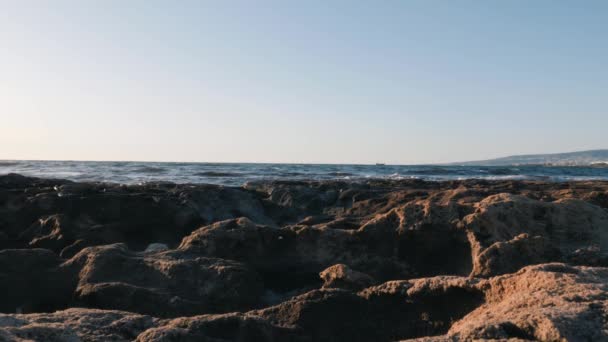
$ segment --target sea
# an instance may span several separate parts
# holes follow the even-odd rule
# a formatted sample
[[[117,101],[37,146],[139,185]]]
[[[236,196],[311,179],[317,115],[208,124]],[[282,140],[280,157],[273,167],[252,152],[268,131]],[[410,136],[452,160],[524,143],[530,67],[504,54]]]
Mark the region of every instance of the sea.
[[[206,183],[233,186],[240,186],[248,182],[268,180],[330,180],[359,181],[373,179],[417,179],[435,181],[475,179],[498,180],[538,180],[559,182],[568,181],[597,180],[608,180],[608,167],[570,166],[566,167],[530,165],[514,166],[402,165],[359,165],[337,164],[291,164],[233,163],[145,162],[47,161],[26,161],[0,160],[0,175],[14,173],[33,177],[66,179],[74,181],[110,182],[128,184],[137,184],[151,182],[193,183],[198,184]]]

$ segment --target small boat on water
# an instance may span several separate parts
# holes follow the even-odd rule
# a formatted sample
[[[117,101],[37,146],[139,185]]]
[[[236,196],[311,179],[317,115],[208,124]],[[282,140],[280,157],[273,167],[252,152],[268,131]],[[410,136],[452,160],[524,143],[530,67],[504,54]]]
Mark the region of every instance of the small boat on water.
[[[384,166],[387,164],[383,163],[377,163],[374,165],[379,166]]]

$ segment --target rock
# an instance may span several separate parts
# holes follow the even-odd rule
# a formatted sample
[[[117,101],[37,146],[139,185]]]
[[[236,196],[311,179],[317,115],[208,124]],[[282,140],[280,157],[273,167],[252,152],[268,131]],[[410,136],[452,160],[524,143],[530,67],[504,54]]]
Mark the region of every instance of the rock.
[[[255,192],[263,196],[268,208],[271,210],[271,214],[276,217],[277,221],[282,222],[289,221],[296,222],[308,216],[322,215],[324,210],[336,202],[340,190],[335,188],[335,184],[339,187],[344,184],[313,182],[283,181],[277,181],[275,182],[253,182],[245,185],[245,189]]]
[[[59,252],[68,245],[72,244],[74,240],[73,233],[74,233],[74,229],[68,219],[63,215],[52,215],[38,220],[27,229],[20,234],[19,239],[22,240],[29,241],[28,245],[34,248],[44,248]]]
[[[477,257],[476,262],[478,268],[475,275],[486,277],[516,271],[524,266],[532,264],[538,264],[550,261],[560,260],[561,252],[552,245],[548,238],[541,236],[530,237],[530,235],[525,233],[518,235],[509,241],[503,242],[497,242],[485,249]]]
[[[375,317],[371,317],[367,302],[362,298],[351,292],[337,289],[328,289],[312,291],[275,306],[258,311],[250,312],[249,314],[259,316],[278,326],[285,327],[296,327],[306,337],[311,341],[369,341],[378,336],[382,336],[382,332],[375,330],[377,327]]]
[[[257,303],[263,290],[261,280],[257,274],[238,262],[204,257],[179,251],[171,251],[141,254],[129,251],[124,244],[111,245],[86,248],[63,265],[65,268],[79,270],[79,280],[75,295],[74,304],[93,308],[125,310],[157,316],[173,317],[194,314],[231,311],[251,307]]]
[[[607,339],[608,325],[605,320],[607,301],[608,268],[578,267],[556,263],[525,267],[517,273],[482,279],[448,276],[386,282],[355,293],[339,289],[314,290],[268,308],[241,313],[214,314],[165,320],[119,311],[107,311],[87,309],[72,309],[45,314],[22,314],[0,315],[0,336],[6,340],[28,339],[66,341],[81,339],[85,341],[126,340],[149,341],[365,341],[391,341],[395,340],[430,341],[506,340],[513,341],[549,340],[554,341],[602,341]]]
[[[479,280],[470,278],[450,276],[439,276],[437,277],[416,279],[404,281],[391,281],[362,290],[359,295],[367,300],[370,306],[370,316],[375,318],[375,321],[382,333],[376,333],[376,336],[383,336],[382,340],[393,340],[445,334],[453,323],[484,303],[484,293],[478,287]]]
[[[163,322],[156,327],[144,331],[137,337],[136,342],[164,342],[177,341],[181,342],[214,341],[231,341],[244,342],[248,341],[287,342],[310,342],[310,340],[301,338],[298,332],[291,328],[283,328],[272,324],[262,318],[250,315],[237,313],[218,315],[207,315],[176,319]]]
[[[60,253],[60,256],[65,259],[69,259],[71,258],[84,248],[98,245],[102,245],[106,244],[102,241],[97,241],[90,239],[78,239],[71,244],[62,249]]]
[[[350,230],[342,230],[304,226],[296,226],[279,229],[255,224],[246,218],[223,221],[198,229],[182,241],[178,249],[220,258],[236,260],[246,263],[258,271],[264,278],[266,286],[272,289],[290,290],[294,288],[294,279],[296,285],[305,286],[312,284],[321,285],[317,274],[326,268],[337,263],[344,263],[382,279],[389,276],[402,276],[408,274],[407,264],[399,262],[391,249],[384,248],[373,240],[368,233]],[[388,232],[389,236],[394,236],[394,232]],[[385,239],[391,243],[389,238]]]
[[[566,199],[548,203],[516,195],[503,193],[491,196],[478,203],[476,211],[463,219],[462,227],[467,230],[473,254],[473,276],[484,276],[502,274],[512,272],[522,266],[540,262],[562,261],[561,256],[570,254],[577,249],[596,243],[601,250],[608,250],[608,212],[602,208],[577,199]],[[509,258],[516,255],[516,259],[511,264],[510,259],[493,261],[492,259]],[[527,237],[519,236],[527,233]]]
[[[3,295],[3,299],[0,303],[0,311],[7,313],[23,312],[22,313],[51,311],[67,307],[76,284],[75,278],[76,274],[60,268],[62,260],[50,250],[40,249],[5,249],[0,252],[0,291]]]
[[[103,183],[79,183],[9,175],[0,177],[0,294],[0,310],[10,314],[0,315],[0,340],[101,341],[365,341],[572,340],[606,341],[608,262],[608,212],[606,204],[608,182],[563,182],[474,180],[442,182],[395,180],[255,182],[241,188],[210,185],[155,183],[129,186]]]
[[[154,253],[166,251],[170,248],[165,244],[161,243],[152,243],[145,249],[144,253]]]
[[[421,279],[409,281],[394,281],[365,289],[357,294],[352,292],[340,289],[330,289],[316,290],[300,295],[280,304],[265,309],[249,312],[248,314],[259,316],[278,326],[297,328],[303,336],[313,341],[391,341],[396,339],[439,334],[447,332],[452,322],[462,317],[479,306],[483,304],[483,292],[476,287],[478,281],[460,277],[439,277],[428,279]]]
[[[324,281],[323,288],[341,288],[353,290],[359,290],[371,286],[374,282],[373,278],[366,274],[352,270],[351,268],[343,264],[337,264],[326,269],[320,273],[320,277]]]
[[[607,251],[603,251],[597,246],[592,245],[586,247],[580,248],[576,250],[567,256],[567,261],[572,264],[576,265],[599,266],[608,267],[608,256]]]
[[[0,229],[11,240],[16,248],[37,247],[50,248],[58,253],[68,246],[76,247],[75,242],[83,239],[82,245],[103,244],[122,242],[137,250],[144,250],[148,244],[157,242],[173,245],[201,225],[236,217],[244,216],[263,224],[274,225],[273,220],[266,216],[261,201],[251,193],[242,189],[207,185],[194,186],[156,183],[126,186],[100,183],[76,183],[59,180],[45,180],[14,175],[0,176]]]
[[[119,311],[106,311],[90,309],[70,309],[50,313],[42,313],[23,315],[0,315],[0,341],[47,341],[51,342],[106,341],[132,341],[142,332],[153,326],[158,320],[152,317]]]
[[[479,284],[479,288],[484,290],[487,302],[453,325],[447,335],[457,340],[494,339],[503,339],[516,338],[526,340],[557,341],[601,341],[608,340],[608,325],[606,320],[608,301],[606,290],[608,279],[608,268],[573,267],[562,264],[545,264],[536,266],[529,266],[513,274],[492,278]]]

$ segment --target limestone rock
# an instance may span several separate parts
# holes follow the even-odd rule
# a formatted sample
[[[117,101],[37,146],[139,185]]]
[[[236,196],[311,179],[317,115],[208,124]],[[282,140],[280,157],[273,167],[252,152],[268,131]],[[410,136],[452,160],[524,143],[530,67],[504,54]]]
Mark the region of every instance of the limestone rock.
[[[462,225],[467,231],[473,254],[473,276],[486,276],[513,272],[519,267],[536,262],[561,261],[561,256],[570,254],[580,248],[596,245],[602,250],[608,250],[608,211],[592,204],[577,199],[566,199],[553,202],[544,202],[517,195],[504,193],[490,196],[478,203],[476,211],[464,218]],[[491,261],[492,257],[499,258],[515,254],[501,249],[511,250],[516,253],[523,252],[512,264],[507,261]],[[520,234],[529,234],[525,239]]]
[[[52,313],[42,313],[22,315],[0,315],[0,341],[21,341],[77,342],[110,341],[125,342],[134,340],[141,332],[153,326],[158,320],[148,316],[118,311],[107,311],[91,309],[72,308]]]
[[[320,273],[320,277],[324,281],[323,288],[341,288],[353,290],[359,290],[370,286],[374,283],[374,279],[367,274],[353,270],[345,264],[337,264],[326,269]]]
[[[204,313],[232,311],[254,306],[261,295],[263,286],[257,274],[238,262],[204,257],[179,251],[171,251],[152,253],[136,253],[129,250],[122,244],[86,248],[63,265],[64,268],[79,270],[79,281],[75,293],[75,304],[94,308],[126,310],[146,314],[171,317]]]
[[[484,290],[487,302],[453,325],[447,335],[460,340],[487,339],[500,339],[517,338],[527,340],[558,341],[601,341],[608,340],[608,324],[605,318],[608,313],[608,297],[606,293],[608,281],[608,268],[574,267],[563,264],[545,264],[536,266],[529,266],[513,274],[495,277],[481,283],[479,287]]]

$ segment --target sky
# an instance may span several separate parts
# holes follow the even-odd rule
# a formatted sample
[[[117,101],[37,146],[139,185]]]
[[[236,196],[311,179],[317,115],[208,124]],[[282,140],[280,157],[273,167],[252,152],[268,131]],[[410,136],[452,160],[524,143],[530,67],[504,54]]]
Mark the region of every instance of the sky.
[[[0,0],[0,159],[113,160],[161,161],[415,164],[475,160],[518,154],[564,152],[608,147],[608,1],[541,0],[479,1],[337,1],[164,1],[148,0],[64,1]]]

